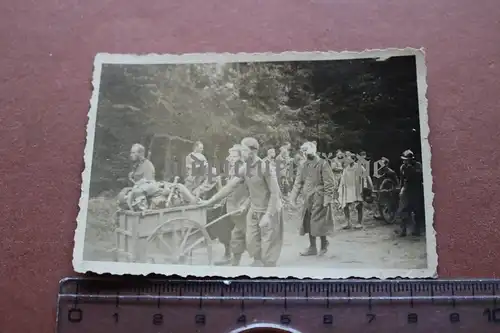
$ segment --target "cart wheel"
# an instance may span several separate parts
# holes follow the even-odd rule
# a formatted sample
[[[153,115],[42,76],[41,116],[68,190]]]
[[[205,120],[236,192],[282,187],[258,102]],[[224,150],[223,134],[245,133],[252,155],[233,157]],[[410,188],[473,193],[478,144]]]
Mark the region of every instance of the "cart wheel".
[[[184,218],[174,218],[158,226],[147,239],[146,257],[153,263],[201,265],[210,265],[212,262],[212,241],[205,227],[195,221]]]
[[[396,214],[398,206],[398,200],[396,184],[390,179],[384,179],[378,189],[382,190],[379,194],[379,196],[377,204],[379,212],[385,223],[390,224],[394,223],[396,218]]]

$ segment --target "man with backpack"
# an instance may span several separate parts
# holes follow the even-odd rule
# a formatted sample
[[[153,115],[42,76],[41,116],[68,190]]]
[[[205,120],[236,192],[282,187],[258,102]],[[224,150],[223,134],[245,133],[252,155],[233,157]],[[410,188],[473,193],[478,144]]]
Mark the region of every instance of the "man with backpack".
[[[248,190],[249,196],[249,208],[246,217],[246,242],[247,250],[254,261],[251,266],[258,267],[275,267],[280,256],[283,242],[283,224],[282,205],[278,180],[274,166],[267,167],[266,163],[258,157],[259,143],[255,138],[248,137],[241,140],[241,155],[245,163],[220,191],[207,201],[202,201],[201,205],[210,206],[227,197],[237,189],[240,185],[244,184]]]
[[[395,232],[400,236],[404,238],[407,234],[407,227],[414,219],[414,228],[411,235],[419,236],[425,227],[425,211],[424,202],[422,166],[415,158],[414,153],[410,150],[405,150],[401,156],[402,162],[400,169],[401,178],[400,179],[401,187],[399,208],[397,214],[397,216],[401,218],[400,230]]]

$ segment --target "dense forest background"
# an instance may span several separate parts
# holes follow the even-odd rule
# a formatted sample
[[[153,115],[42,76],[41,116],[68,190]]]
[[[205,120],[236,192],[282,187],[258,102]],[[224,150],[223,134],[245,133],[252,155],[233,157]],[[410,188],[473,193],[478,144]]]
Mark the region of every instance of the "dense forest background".
[[[205,154],[209,160],[219,161],[225,157],[228,148],[246,136],[255,136],[261,143],[263,157],[269,147],[277,148],[285,142],[291,142],[295,151],[306,140],[317,140],[319,151],[328,154],[340,149],[358,152],[364,149],[373,160],[385,156],[391,159],[392,168],[398,168],[400,153],[411,148],[419,159],[421,152],[415,57],[411,56],[389,58],[383,62],[375,59],[297,62],[202,64],[171,65],[103,65],[101,76],[91,183],[91,196],[99,195],[104,191],[116,191],[127,185],[127,176],[131,166],[128,157],[132,143],[141,143],[146,147],[157,170],[157,179],[169,179],[179,170],[172,170],[169,162],[182,162],[197,139],[205,144]]]

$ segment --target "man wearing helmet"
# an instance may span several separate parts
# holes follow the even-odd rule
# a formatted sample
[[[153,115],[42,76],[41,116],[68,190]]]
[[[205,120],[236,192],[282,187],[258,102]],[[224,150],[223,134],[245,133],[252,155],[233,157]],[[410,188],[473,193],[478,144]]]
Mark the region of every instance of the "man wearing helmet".
[[[402,162],[400,173],[401,176],[400,181],[401,188],[400,195],[400,202],[397,216],[401,217],[401,227],[397,234],[402,237],[407,236],[407,227],[412,218],[412,213],[414,216],[415,222],[412,234],[416,236],[420,235],[423,228],[424,221],[423,182],[421,164],[415,160],[414,153],[410,150],[405,150],[401,156]]]

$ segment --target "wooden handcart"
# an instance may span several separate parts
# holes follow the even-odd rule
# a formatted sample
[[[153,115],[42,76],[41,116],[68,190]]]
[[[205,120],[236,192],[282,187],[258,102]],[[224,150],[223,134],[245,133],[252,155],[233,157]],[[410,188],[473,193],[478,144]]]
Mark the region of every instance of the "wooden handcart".
[[[115,260],[119,262],[151,263],[160,264],[187,264],[208,265],[212,264],[212,240],[207,230],[208,227],[237,212],[231,212],[223,215],[207,223],[207,212],[211,207],[191,205],[139,212],[121,210],[117,211],[115,217],[117,225],[115,231],[116,239]]]

